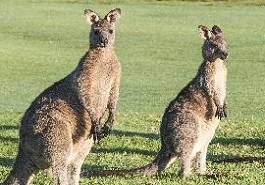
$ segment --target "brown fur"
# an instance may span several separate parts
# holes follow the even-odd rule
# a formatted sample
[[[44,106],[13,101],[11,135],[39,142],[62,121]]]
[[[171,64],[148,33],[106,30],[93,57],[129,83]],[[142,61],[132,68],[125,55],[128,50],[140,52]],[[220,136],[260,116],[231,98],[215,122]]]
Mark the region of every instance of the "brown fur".
[[[178,157],[180,158],[181,168],[180,166],[179,176],[186,177],[191,174],[191,162],[195,157],[196,163],[195,168],[199,174],[206,174],[206,158],[207,148],[214,135],[216,129],[222,117],[226,115],[225,97],[226,95],[226,78],[227,72],[224,60],[227,56],[226,43],[223,38],[220,27],[214,26],[211,31],[204,26],[199,26],[199,33],[205,40],[202,50],[202,54],[204,59],[195,77],[178,95],[169,105],[166,109],[162,119],[160,130],[161,142],[161,148],[153,162],[143,167],[129,170],[108,171],[83,173],[84,176],[95,176],[118,175],[122,176],[129,175],[154,175],[163,171]]]
[[[118,97],[121,71],[121,66],[114,52],[115,26],[115,22],[121,13],[119,8],[111,11],[102,19],[94,12],[90,10],[85,10],[85,15],[88,22],[91,26],[90,41],[90,48],[80,61],[75,70],[66,77],[45,90],[35,99],[25,113],[21,121],[19,151],[11,173],[3,184],[6,185],[25,185],[30,183],[35,174],[41,170],[50,169],[54,179],[54,184],[61,185],[75,185],[79,184],[79,176],[82,164],[86,156],[89,152],[94,142],[93,135],[100,138],[102,133],[95,133],[94,126],[98,126],[106,110],[110,113],[103,129],[105,135],[108,132],[114,121],[114,113]],[[95,35],[95,28],[97,33]]]

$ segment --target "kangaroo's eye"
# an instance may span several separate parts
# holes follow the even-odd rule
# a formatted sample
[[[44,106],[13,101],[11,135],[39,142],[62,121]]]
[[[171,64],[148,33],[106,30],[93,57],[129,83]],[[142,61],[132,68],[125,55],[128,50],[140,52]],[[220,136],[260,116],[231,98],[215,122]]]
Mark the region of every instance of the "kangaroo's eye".
[[[211,48],[209,49],[217,49],[219,47],[215,44],[211,44],[209,47]]]
[[[97,35],[99,34],[99,30],[94,30],[94,34]]]
[[[112,34],[113,32],[113,30],[109,30],[109,33]]]

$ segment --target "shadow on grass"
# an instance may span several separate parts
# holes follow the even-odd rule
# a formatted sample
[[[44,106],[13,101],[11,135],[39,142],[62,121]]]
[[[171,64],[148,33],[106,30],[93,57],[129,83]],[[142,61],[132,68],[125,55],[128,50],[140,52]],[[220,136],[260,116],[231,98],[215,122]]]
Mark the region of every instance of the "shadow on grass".
[[[233,138],[217,137],[219,138],[214,138],[211,143],[213,144],[230,145],[246,145],[259,146],[264,147],[265,145],[265,139],[257,138]],[[134,132],[118,130],[113,130],[111,134],[115,135],[113,136],[118,136],[123,137],[121,136],[130,137],[141,137],[149,139],[160,140],[160,138],[159,134],[152,133]]]
[[[13,131],[17,131],[19,128],[19,126],[7,125],[0,125],[1,134],[0,135],[0,142],[7,142],[18,143],[19,141],[20,140],[16,137],[15,137],[7,136],[9,137],[3,136],[5,132],[5,131],[9,131],[9,130]]]
[[[82,166],[82,170],[85,171],[98,171],[106,169],[111,169],[112,167],[111,166],[105,165],[89,165],[84,163]],[[117,167],[113,167],[114,168],[112,169],[117,169]]]
[[[213,144],[230,145],[242,145],[259,146],[264,147],[265,145],[265,139],[257,138],[228,138],[221,137],[217,138],[214,138],[211,143]]]
[[[0,130],[19,130],[20,127],[19,126],[9,125],[0,125]]]
[[[15,159],[8,158],[0,157],[0,166],[11,168],[12,167],[15,160]]]
[[[259,163],[265,164],[265,157],[246,156],[230,155],[213,155],[209,154],[208,156],[208,160],[209,160],[216,163]],[[265,140],[260,138],[226,138],[222,137],[220,138],[216,138],[211,142],[212,144],[231,145],[237,146],[240,145],[246,145],[259,147],[263,150],[265,150]]]
[[[265,150],[265,140],[260,138],[233,138],[217,137],[212,140],[211,144],[232,145],[246,145],[262,147],[263,150]],[[153,156],[155,157],[158,151],[150,150],[145,150],[133,148],[129,148],[123,147],[113,148],[109,149],[109,148],[98,147],[96,148],[92,148],[92,152],[97,154],[102,153],[118,153],[122,154],[124,153],[146,155]],[[214,156],[210,154],[207,159],[214,162],[226,162],[224,161],[231,162],[243,162],[244,160],[247,162],[256,162],[254,161],[263,162],[265,158],[259,157],[245,157],[226,155],[227,156],[222,155]],[[160,139],[158,134],[150,133],[134,132],[118,130],[113,130],[112,133],[113,135],[123,137],[121,136],[130,137],[143,137],[143,138],[159,140]]]
[[[246,156],[230,155],[214,155],[208,154],[207,160],[211,161],[215,163],[258,163],[265,164],[265,157]]]
[[[91,151],[93,153],[99,154],[100,153],[115,153],[122,154],[126,153],[131,154],[139,154],[144,155],[155,156],[157,152],[158,151],[145,150],[139,149],[133,148],[135,149],[124,147],[108,148],[104,148],[100,143],[98,147],[93,147]],[[158,140],[159,138],[158,134],[148,133],[134,132],[117,130],[113,130],[111,133],[112,135],[120,137],[142,137],[144,138]]]
[[[17,138],[10,137],[6,137],[0,136],[0,142],[7,142],[18,143],[19,141],[19,139]]]
[[[157,151],[145,150],[139,149],[135,149],[123,147],[120,147],[116,148],[110,148],[112,149],[104,148],[92,148],[91,152],[96,154],[103,153],[109,153],[124,154],[125,152],[129,154],[139,154],[144,155],[153,156],[155,157],[157,153]]]
[[[153,139],[157,140],[160,139],[159,134],[151,133],[136,132],[126,131],[118,130],[114,130],[110,133],[116,136],[118,136],[123,137],[121,136],[130,137],[141,137],[149,139]]]

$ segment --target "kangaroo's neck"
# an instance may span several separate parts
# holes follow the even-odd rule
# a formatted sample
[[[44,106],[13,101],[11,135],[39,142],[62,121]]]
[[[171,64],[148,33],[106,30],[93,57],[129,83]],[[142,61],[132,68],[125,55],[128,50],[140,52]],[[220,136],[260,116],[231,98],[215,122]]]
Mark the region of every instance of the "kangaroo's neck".
[[[102,48],[104,47],[93,47],[88,50],[80,60],[77,66],[73,72],[69,75],[69,80],[73,82],[73,88],[76,89],[80,85],[79,83],[87,84],[91,83],[92,80],[96,81],[102,71],[110,71],[110,69],[114,64],[118,63],[118,60],[113,49],[113,48],[108,47]]]
[[[92,45],[90,45],[89,50],[89,52],[93,53],[94,52],[103,52],[114,51],[114,47],[112,46],[101,47]]]
[[[116,57],[113,47],[90,47],[90,48],[83,57],[80,61],[79,65],[83,66],[96,64],[102,63],[106,63],[113,58]]]
[[[111,63],[118,60],[115,54],[114,48],[112,47],[90,47],[90,48],[81,59],[75,70],[74,70],[72,75],[74,78],[74,79],[83,74],[86,76],[85,74],[90,74],[98,70],[107,66],[111,66],[112,65]]]
[[[224,61],[218,58],[216,60],[212,61],[210,61],[204,60],[202,65],[204,65],[203,70],[206,70],[201,72],[205,73],[210,76],[214,75],[214,73],[216,73],[218,71],[226,71],[226,67]]]
[[[112,55],[114,54],[114,48],[109,46],[110,47],[96,47],[90,46],[88,53],[90,57],[102,57]]]
[[[203,61],[198,71],[197,75],[195,79],[196,86],[197,86],[206,90],[211,93],[213,91],[217,91],[215,90],[221,91],[225,91],[226,87],[226,82],[227,70],[223,60],[219,59],[214,60],[216,61]]]

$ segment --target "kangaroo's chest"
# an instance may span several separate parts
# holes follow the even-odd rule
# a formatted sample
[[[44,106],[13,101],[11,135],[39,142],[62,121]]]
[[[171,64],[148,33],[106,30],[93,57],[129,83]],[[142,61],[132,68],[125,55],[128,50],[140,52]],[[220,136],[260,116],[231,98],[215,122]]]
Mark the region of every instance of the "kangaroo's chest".
[[[221,102],[224,103],[226,94],[226,83],[227,73],[227,69],[222,60],[218,60],[217,62],[216,60],[213,66],[213,69],[212,84],[215,91],[218,95]]]

